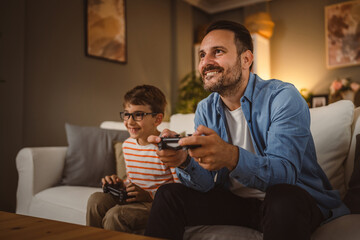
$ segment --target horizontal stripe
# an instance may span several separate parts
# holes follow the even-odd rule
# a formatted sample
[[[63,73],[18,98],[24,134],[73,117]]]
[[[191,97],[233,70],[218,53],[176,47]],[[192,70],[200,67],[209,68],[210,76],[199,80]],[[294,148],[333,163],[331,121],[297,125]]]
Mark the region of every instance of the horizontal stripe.
[[[161,162],[156,162],[144,161],[133,159],[129,159],[125,158],[125,161],[137,163],[146,163],[150,164],[163,165],[165,166],[165,164]]]
[[[126,140],[124,143],[135,145],[138,145],[136,143],[132,142]]]
[[[137,151],[148,151],[155,152],[158,150],[154,149],[147,149],[135,148],[127,147],[123,147],[123,149],[127,149]]]
[[[168,170],[170,169],[158,168],[153,168],[140,166],[132,165],[127,165],[128,168],[134,168],[139,169],[152,170],[166,172],[170,172],[170,174],[174,174],[170,171]]]
[[[149,179],[139,178],[135,178],[131,177],[131,180],[137,180],[147,182],[153,181],[157,182],[162,181],[169,181],[173,178],[158,179]]]
[[[152,176],[156,177],[165,176],[172,176],[172,175],[171,173],[165,174],[157,174],[145,172],[134,172],[130,171],[127,173],[132,174],[137,174],[147,176]]]
[[[147,157],[156,158],[160,158],[156,155],[145,155],[135,154],[124,152],[124,155],[134,156],[141,157]]]

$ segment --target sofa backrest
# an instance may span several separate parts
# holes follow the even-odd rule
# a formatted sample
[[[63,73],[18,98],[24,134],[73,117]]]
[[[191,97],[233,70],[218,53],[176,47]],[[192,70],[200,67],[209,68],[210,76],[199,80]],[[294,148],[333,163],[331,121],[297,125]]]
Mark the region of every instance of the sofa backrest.
[[[105,121],[100,124],[101,129],[102,128],[107,129],[124,130],[127,131],[126,127],[125,127],[123,122],[115,121]],[[163,121],[158,127],[158,130],[161,131],[165,129],[166,128],[170,129],[170,123],[168,122]]]
[[[339,190],[342,197],[344,197],[347,188],[345,182],[345,168],[350,146],[352,134],[352,125],[354,117],[354,106],[352,102],[347,100],[343,100],[321,107],[310,109],[311,119],[311,126],[310,126],[316,149],[317,158],[320,165],[326,174],[334,188]]]

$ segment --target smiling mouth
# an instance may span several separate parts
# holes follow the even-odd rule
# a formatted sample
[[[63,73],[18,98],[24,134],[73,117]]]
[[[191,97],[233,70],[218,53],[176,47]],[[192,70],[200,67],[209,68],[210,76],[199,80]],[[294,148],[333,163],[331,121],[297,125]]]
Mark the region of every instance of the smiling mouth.
[[[135,133],[140,129],[136,128],[129,128],[128,131],[129,129],[130,133]]]
[[[209,80],[217,74],[221,72],[222,71],[211,71],[207,72],[204,72],[203,76],[204,80]]]

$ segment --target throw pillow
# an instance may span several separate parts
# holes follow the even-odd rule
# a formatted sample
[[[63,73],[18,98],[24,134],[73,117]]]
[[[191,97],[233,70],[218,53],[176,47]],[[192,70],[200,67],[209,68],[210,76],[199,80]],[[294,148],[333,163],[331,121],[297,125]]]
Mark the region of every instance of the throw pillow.
[[[356,137],[356,146],[354,164],[353,174],[352,175],[349,184],[349,189],[344,199],[344,202],[349,208],[353,214],[360,214],[360,135],[359,133]]]
[[[340,190],[341,197],[344,197],[346,190],[344,180],[345,177],[344,172],[344,162],[348,155],[351,139],[351,129],[354,113],[354,106],[352,102],[348,100],[342,100],[323,107],[313,108],[310,109],[311,119],[311,131],[314,141],[316,149],[317,158],[320,165],[329,179],[334,189]]]
[[[116,173],[114,146],[115,141],[123,141],[129,137],[129,133],[126,131],[103,129],[96,127],[78,126],[67,124],[65,126],[68,144],[68,147],[65,159],[65,164],[61,183],[65,185],[100,187],[101,185],[101,178],[106,175],[110,175]]]
[[[124,180],[127,176],[125,162],[122,148],[123,142],[116,142],[114,146],[115,150],[116,166],[116,173],[119,178]]]

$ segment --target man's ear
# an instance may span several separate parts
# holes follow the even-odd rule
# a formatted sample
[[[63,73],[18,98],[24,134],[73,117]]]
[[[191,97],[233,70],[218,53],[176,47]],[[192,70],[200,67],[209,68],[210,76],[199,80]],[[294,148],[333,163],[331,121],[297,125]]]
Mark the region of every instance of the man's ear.
[[[247,70],[249,70],[250,67],[253,62],[253,57],[254,59],[252,52],[249,50],[247,50],[241,54],[241,59],[242,69]]]
[[[163,120],[164,114],[162,113],[158,113],[155,117],[155,125],[158,126]]]

